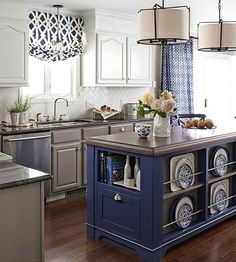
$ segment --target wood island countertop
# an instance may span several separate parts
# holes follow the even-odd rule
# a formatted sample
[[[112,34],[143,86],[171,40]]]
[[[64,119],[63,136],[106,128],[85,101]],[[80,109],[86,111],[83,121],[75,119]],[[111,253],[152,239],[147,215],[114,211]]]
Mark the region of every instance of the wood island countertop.
[[[165,138],[161,138],[153,137],[151,133],[147,138],[139,138],[135,132],[115,134],[102,136],[92,137],[86,140],[86,144],[97,146],[103,148],[107,148],[130,152],[146,155],[152,156],[156,156],[184,150],[190,147],[194,150],[198,148],[216,143],[220,144],[221,143],[223,144],[231,141],[235,139],[236,142],[236,126],[230,126],[232,127],[217,128],[209,130],[207,129],[189,129],[178,127],[172,128],[171,137]]]

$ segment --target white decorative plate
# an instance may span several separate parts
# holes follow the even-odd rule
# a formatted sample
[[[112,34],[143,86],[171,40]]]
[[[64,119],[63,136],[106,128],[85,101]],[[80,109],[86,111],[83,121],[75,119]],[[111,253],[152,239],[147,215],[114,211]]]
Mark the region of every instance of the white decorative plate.
[[[194,154],[192,153],[188,153],[190,154],[185,154],[176,156],[171,158],[170,163],[170,181],[174,180],[181,177],[184,179],[170,183],[170,189],[172,192],[180,190],[184,188],[186,188],[194,184],[194,176],[190,178],[191,182],[189,186],[189,179],[187,178],[183,178],[187,175],[185,174],[191,172],[190,170],[192,170],[192,175],[195,171],[194,164]]]
[[[179,228],[186,228],[191,224],[192,220],[193,206],[192,200],[188,196],[184,196],[184,197],[180,199],[176,206],[175,211],[175,220],[179,220],[176,223]]]
[[[229,200],[227,199],[229,196],[229,180],[227,179],[220,181],[211,185],[210,196],[210,205],[214,205],[210,207],[210,210],[211,214],[212,214],[223,211],[224,209],[228,207],[229,203]]]
[[[228,167],[226,166],[221,166],[227,164],[229,161],[228,155],[227,151],[223,148],[222,147],[218,149],[217,149],[214,155],[212,163],[213,164],[213,168],[217,168],[216,167],[218,168],[213,171],[214,175],[219,176],[224,176],[226,174]]]
[[[193,174],[193,169],[191,161],[187,158],[182,158],[182,159],[178,161],[175,170],[175,179],[179,179],[177,182],[178,186],[181,188],[185,189],[191,186],[193,181],[193,176],[189,177],[189,176]]]

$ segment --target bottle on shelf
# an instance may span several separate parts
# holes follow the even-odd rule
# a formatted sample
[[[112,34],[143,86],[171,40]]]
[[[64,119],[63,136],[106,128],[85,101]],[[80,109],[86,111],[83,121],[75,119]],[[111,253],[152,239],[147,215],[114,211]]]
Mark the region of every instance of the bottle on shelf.
[[[105,157],[104,152],[101,152],[100,155],[100,179],[99,177],[100,182],[104,182],[105,183],[107,182],[106,179],[107,181],[106,176],[106,168]]]
[[[134,174],[135,187],[136,185],[137,187],[137,176],[138,172],[140,172],[139,158],[137,156],[135,159]]]
[[[141,185],[141,174],[140,169],[137,173],[136,182],[136,186],[139,191],[140,191]]]
[[[126,156],[126,163],[124,169],[124,185],[128,185],[129,184],[129,180],[131,177],[131,172],[130,157],[128,156]]]

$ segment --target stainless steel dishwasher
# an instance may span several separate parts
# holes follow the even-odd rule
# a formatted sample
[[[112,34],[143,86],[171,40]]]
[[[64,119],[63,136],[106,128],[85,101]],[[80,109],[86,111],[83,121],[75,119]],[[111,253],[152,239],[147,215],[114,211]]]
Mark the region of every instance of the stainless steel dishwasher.
[[[13,162],[31,168],[48,173],[50,173],[51,163],[51,136],[50,132],[43,132],[39,133],[32,133],[16,135],[8,136],[3,136],[3,152],[13,157]]]

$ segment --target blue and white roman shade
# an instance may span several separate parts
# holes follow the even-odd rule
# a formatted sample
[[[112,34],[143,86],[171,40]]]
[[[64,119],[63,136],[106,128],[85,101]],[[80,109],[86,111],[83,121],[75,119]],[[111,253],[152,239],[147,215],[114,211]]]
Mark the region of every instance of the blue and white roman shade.
[[[76,17],[66,16],[49,13],[38,11],[31,11],[29,15],[30,22],[29,25],[29,51],[30,55],[44,61],[50,62],[66,60],[67,59],[83,53],[84,49],[84,45],[82,40],[84,32],[83,31],[83,27],[84,23],[83,19]],[[53,44],[58,40],[58,36],[61,43],[61,50],[55,50],[55,46]],[[57,32],[59,27],[59,33]]]

